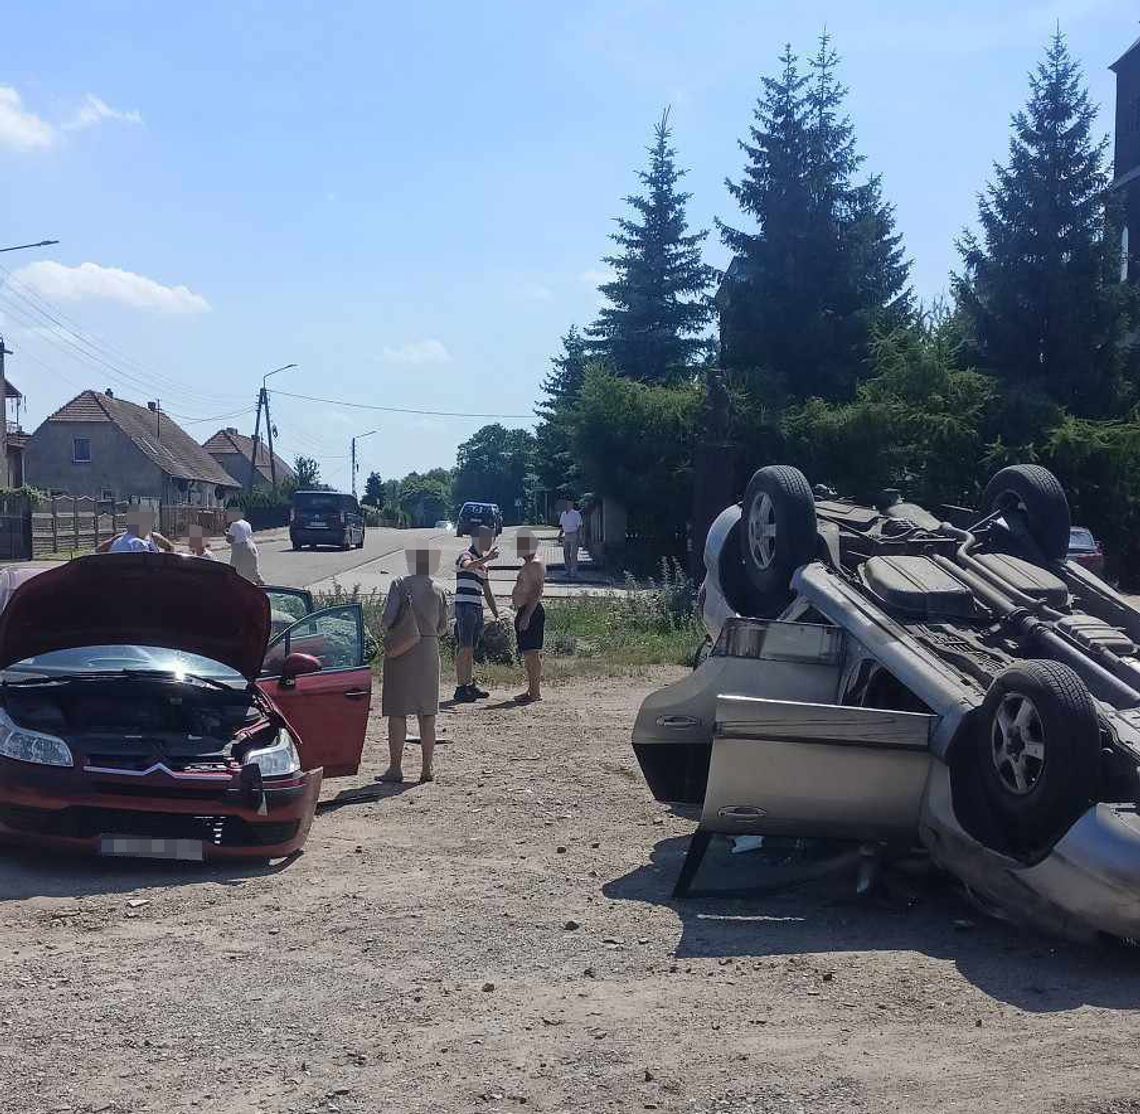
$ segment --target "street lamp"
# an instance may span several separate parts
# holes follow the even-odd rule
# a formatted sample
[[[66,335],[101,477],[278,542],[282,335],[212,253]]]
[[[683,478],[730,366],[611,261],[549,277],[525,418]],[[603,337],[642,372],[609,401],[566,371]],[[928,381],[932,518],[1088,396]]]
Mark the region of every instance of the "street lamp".
[[[268,447],[270,456],[271,485],[275,492],[276,485],[275,459],[273,441],[274,431],[270,416],[268,396],[266,384],[269,377],[280,372],[298,367],[296,363],[289,363],[266,373],[263,377],[263,384],[259,394],[250,468],[250,486],[252,490],[253,480],[257,468],[256,461],[258,435],[262,407],[264,407],[266,419]]]
[[[34,243],[17,245],[9,247],[0,248],[0,252],[5,252],[50,246],[60,243],[56,240],[45,240]]]
[[[356,444],[358,440],[361,440],[378,432],[378,428],[355,436],[351,439],[351,481],[352,493],[355,499],[357,491],[356,483],[357,471]]]

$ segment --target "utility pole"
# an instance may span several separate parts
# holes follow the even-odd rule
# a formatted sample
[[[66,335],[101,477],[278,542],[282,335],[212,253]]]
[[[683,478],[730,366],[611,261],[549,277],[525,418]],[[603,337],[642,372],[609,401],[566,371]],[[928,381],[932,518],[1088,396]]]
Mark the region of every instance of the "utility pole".
[[[267,436],[270,462],[271,485],[276,491],[276,478],[273,439],[274,433],[269,410],[269,398],[266,384],[269,377],[282,371],[297,367],[294,362],[267,372],[263,377],[263,383],[258,394],[256,413],[255,428],[252,439],[250,469],[247,486],[247,491],[252,491],[257,470],[257,462],[262,408],[265,412]]]
[[[257,453],[260,428],[262,404],[265,391],[264,386],[259,392],[254,433],[252,437],[250,467],[247,485],[247,491],[252,492],[256,468]]]
[[[351,488],[352,494],[355,499],[357,492],[357,462],[356,443],[359,440],[377,433],[379,429],[375,429],[353,437],[351,441]]]
[[[5,356],[13,353],[6,348],[3,336],[0,336],[0,407],[4,411],[0,423],[0,486],[7,488],[9,484],[7,445],[7,425]]]

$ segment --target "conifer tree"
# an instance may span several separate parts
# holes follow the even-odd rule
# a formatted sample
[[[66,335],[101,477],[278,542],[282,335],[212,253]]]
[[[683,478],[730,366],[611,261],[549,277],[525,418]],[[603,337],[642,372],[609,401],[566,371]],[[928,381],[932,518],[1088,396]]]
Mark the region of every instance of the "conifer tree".
[[[953,282],[956,303],[972,350],[967,355],[980,367],[1002,378],[1009,392],[1043,396],[1084,417],[1109,414],[1134,375],[1136,352],[1124,340],[1135,317],[1134,291],[1120,281],[1120,235],[1108,190],[1107,138],[1094,136],[1096,107],[1091,103],[1079,64],[1071,57],[1064,35],[1058,30],[1029,80],[1030,90],[1027,106],[1013,116],[1008,162],[994,167],[993,179],[979,199],[979,232],[966,232],[958,242],[965,269]]]
[[[725,280],[721,333],[723,365],[739,372],[755,387],[774,388],[793,397],[847,398],[866,370],[873,330],[901,325],[910,317],[909,267],[894,227],[893,208],[882,199],[879,178],[858,179],[864,160],[857,150],[853,126],[844,111],[847,90],[837,78],[838,57],[826,32],[804,73],[789,44],[781,55],[779,76],[764,77],[748,139],[739,142],[747,160],[741,180],[726,184],[742,211],[756,220],[756,231],[744,231],[718,221],[723,240],[736,256]]]
[[[573,416],[585,378],[587,362],[586,340],[573,324],[561,339],[561,353],[551,359],[552,368],[541,384],[546,399],[535,409],[540,420],[536,430],[536,473],[546,491],[556,493],[574,493],[580,473],[572,449],[572,426]]]
[[[649,149],[649,167],[637,174],[645,193],[624,198],[633,211],[632,217],[617,219],[618,230],[611,236],[621,251],[604,259],[614,270],[615,278],[599,287],[609,304],[602,309],[596,322],[587,329],[589,354],[606,362],[617,375],[649,382],[670,382],[688,378],[710,344],[705,332],[713,311],[706,294],[712,279],[712,270],[701,262],[700,247],[708,231],[688,233],[685,209],[691,194],[677,190],[685,171],[676,167],[668,109],[655,128],[655,142]]]

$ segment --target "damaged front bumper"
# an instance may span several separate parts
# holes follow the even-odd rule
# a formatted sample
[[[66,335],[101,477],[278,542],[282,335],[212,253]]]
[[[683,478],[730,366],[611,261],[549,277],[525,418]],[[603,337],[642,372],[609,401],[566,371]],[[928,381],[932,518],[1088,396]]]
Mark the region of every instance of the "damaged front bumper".
[[[235,859],[271,859],[289,856],[303,845],[312,824],[324,771],[320,769],[258,784],[236,774],[193,777],[159,767],[141,776],[113,775],[95,776],[82,769],[55,769],[0,758],[0,841],[85,854],[204,861]]]

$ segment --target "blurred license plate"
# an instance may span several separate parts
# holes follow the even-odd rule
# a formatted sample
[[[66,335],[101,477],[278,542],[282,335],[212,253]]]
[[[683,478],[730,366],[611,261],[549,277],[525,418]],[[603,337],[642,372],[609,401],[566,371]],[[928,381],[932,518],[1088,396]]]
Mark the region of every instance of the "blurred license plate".
[[[324,528],[326,524],[321,520],[311,520],[308,525],[312,528]]]
[[[187,861],[204,861],[204,841],[189,839],[170,839],[116,836],[100,836],[99,855],[138,857]]]

